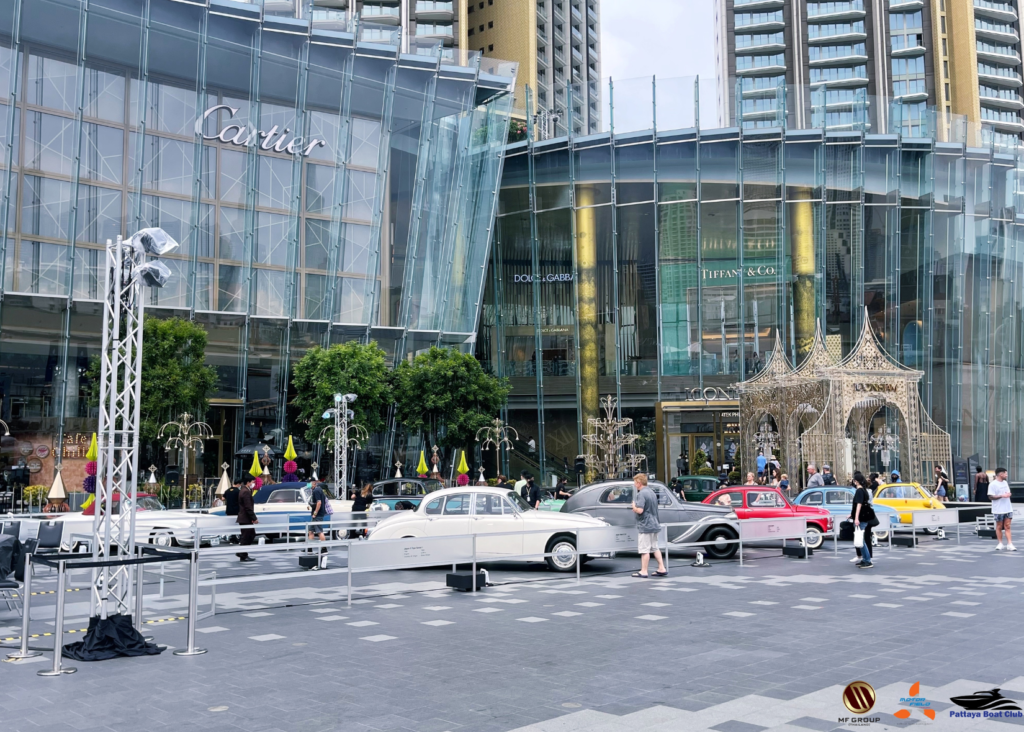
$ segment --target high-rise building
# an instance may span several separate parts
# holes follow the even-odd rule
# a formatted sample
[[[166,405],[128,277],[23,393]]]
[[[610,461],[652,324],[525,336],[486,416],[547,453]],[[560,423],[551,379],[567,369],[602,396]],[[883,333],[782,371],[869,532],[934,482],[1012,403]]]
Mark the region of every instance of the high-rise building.
[[[1021,64],[1017,1],[1009,0],[716,0],[715,30],[720,122],[749,128],[777,126],[782,118],[791,126],[860,129],[883,133],[898,128],[906,134],[934,134],[942,140],[962,136],[957,126],[972,128],[967,134],[992,139],[1001,144],[1018,144],[1022,130]]]
[[[476,0],[467,3],[463,34],[458,42],[470,50],[518,63],[517,106],[522,107],[525,99],[525,85],[529,84],[533,92],[530,112],[536,115],[541,137],[567,135],[570,118],[568,84],[574,85],[571,103],[573,134],[587,134],[600,130],[600,33],[599,0]]]
[[[532,89],[530,114],[534,114],[540,138],[566,135],[569,130],[569,85],[573,83],[571,120],[574,134],[588,134],[601,129],[600,74],[600,0],[313,0],[313,18],[315,25],[347,27],[353,18],[359,18],[368,29],[362,35],[387,33],[389,27],[401,28],[405,46],[441,41],[442,55],[452,59],[462,49],[460,63],[467,63],[467,51],[518,64],[516,103],[520,115],[525,115],[525,85]],[[300,0],[264,0],[269,14],[302,15],[293,5]]]

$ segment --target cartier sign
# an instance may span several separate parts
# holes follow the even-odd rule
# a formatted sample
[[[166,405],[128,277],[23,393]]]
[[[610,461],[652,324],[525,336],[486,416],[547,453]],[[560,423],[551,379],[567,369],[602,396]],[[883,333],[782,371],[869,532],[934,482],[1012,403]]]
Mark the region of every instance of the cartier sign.
[[[315,148],[327,145],[325,140],[313,138],[306,140],[299,136],[289,136],[290,128],[280,130],[276,124],[267,131],[257,130],[252,124],[226,124],[216,135],[207,135],[203,131],[207,118],[222,109],[227,110],[232,118],[239,110],[223,104],[210,107],[195,124],[195,131],[205,140],[217,140],[242,147],[258,145],[260,150],[308,156]]]

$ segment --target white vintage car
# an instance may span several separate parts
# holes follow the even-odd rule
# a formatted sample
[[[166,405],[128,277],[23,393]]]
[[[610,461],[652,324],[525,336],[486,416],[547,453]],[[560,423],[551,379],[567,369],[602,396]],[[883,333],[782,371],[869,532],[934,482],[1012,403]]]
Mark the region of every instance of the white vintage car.
[[[415,510],[398,512],[384,518],[370,531],[369,541],[377,540],[475,534],[478,555],[482,561],[550,554],[545,560],[552,570],[566,572],[575,570],[577,557],[574,529],[608,526],[605,521],[585,515],[533,510],[514,490],[467,486],[441,490],[429,494]],[[583,563],[593,557],[583,556]]]
[[[135,539],[137,544],[144,543],[162,546],[173,546],[192,547],[195,543],[195,527],[199,527],[202,546],[218,545],[223,537],[217,531],[225,525],[223,519],[198,513],[166,509],[155,495],[139,493],[136,500]],[[49,514],[40,521],[32,520],[31,523],[41,523],[59,520],[63,525],[62,546],[69,549],[88,542],[92,536],[94,518],[93,512],[77,512]],[[22,532],[34,537],[38,529],[23,526]],[[120,500],[114,500],[115,512],[119,512]]]

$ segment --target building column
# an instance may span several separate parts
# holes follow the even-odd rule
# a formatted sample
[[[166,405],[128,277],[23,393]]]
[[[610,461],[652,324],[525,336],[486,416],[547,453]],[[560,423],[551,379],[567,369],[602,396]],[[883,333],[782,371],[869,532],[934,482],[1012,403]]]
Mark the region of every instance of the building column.
[[[579,331],[580,410],[582,426],[586,430],[589,418],[597,418],[599,403],[599,361],[597,297],[597,232],[596,209],[592,208],[595,200],[594,189],[589,186],[579,186],[576,193],[576,253],[578,285],[578,306],[577,315]]]
[[[814,235],[814,205],[811,188],[797,188],[791,206],[791,232],[793,277],[793,310],[796,352],[796,361],[795,366],[799,365],[811,350],[815,335],[815,258]]]

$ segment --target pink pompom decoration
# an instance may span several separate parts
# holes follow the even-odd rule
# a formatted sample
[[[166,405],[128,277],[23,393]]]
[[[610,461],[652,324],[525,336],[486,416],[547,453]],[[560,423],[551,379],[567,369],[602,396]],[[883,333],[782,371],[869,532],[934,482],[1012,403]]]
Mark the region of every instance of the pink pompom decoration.
[[[97,473],[97,465],[96,461],[88,461],[85,467],[85,471],[88,476],[95,476]]]
[[[93,475],[89,475],[83,480],[82,487],[85,492],[90,494],[95,493],[96,489],[96,479]]]
[[[464,474],[460,474],[456,480],[457,486],[467,486],[469,483],[469,479],[468,475]]]
[[[258,490],[263,486],[263,482],[261,478],[256,476],[255,481],[255,489]]]
[[[298,467],[296,462],[292,460],[287,460],[284,464],[283,468],[285,473],[289,474],[293,474],[297,473]]]

